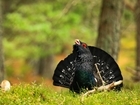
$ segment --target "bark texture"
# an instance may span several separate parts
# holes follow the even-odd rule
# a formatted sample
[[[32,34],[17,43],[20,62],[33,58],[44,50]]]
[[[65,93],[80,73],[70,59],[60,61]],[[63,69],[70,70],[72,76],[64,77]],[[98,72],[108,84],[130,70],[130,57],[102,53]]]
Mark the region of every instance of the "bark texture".
[[[98,36],[96,44],[97,46],[98,47],[104,50],[110,54],[110,56],[111,54],[116,61],[118,57],[119,47],[120,37],[121,25],[121,21],[122,13],[124,5],[124,4],[123,0],[103,0],[102,3],[101,11],[100,16],[98,32],[99,33]]]

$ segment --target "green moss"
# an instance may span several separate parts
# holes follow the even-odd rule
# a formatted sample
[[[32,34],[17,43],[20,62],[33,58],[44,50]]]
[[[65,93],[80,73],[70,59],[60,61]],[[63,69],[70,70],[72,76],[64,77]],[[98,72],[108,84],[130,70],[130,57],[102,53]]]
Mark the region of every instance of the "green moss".
[[[41,84],[42,85],[32,84],[19,84],[21,85],[16,85],[12,86],[11,90],[7,92],[4,92],[0,90],[0,105],[82,105],[80,104],[89,105],[128,105],[139,105],[140,101],[139,95],[140,91],[140,85],[134,85],[133,88],[129,89],[122,89],[122,91],[120,92],[110,91],[112,92],[105,92],[93,94],[87,97],[85,97],[83,102],[81,104],[81,99],[82,95],[75,94],[68,91],[57,92],[52,89]]]

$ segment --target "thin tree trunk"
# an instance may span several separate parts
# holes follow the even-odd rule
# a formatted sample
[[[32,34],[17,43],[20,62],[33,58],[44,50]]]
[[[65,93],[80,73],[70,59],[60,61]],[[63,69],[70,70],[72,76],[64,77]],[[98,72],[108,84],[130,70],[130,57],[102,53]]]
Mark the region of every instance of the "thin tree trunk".
[[[53,72],[52,63],[53,65],[53,57],[51,56],[48,57],[44,58],[46,57],[42,58],[40,58],[38,62],[38,75],[49,78],[52,78]]]
[[[136,44],[137,42],[136,47],[136,73],[134,79],[136,81],[140,81],[140,0],[137,0],[137,2],[135,8],[135,14],[136,28]]]
[[[100,16],[98,32],[99,33],[98,36],[96,44],[97,46],[98,47],[104,50],[110,54],[110,56],[111,54],[116,61],[118,57],[119,47],[120,36],[121,20],[123,8],[123,4],[124,6],[123,0],[103,0],[102,2],[102,6]]]
[[[0,83],[4,78],[4,58],[3,53],[2,40],[2,36],[3,32],[1,31],[3,31],[2,24],[2,0],[0,0]]]

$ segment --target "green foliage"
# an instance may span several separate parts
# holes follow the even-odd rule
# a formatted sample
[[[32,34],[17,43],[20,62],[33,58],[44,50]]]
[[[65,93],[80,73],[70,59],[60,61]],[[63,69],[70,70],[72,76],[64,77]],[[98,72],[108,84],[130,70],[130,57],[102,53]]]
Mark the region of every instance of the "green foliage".
[[[134,13],[131,11],[127,9],[124,9],[124,11],[122,19],[122,25],[123,29],[128,29],[126,28],[134,22]]]
[[[37,2],[29,4],[24,4],[18,7],[14,12],[10,13],[7,14],[5,19],[4,26],[7,36],[4,40],[5,54],[10,57],[19,57],[30,58],[35,57],[35,58],[47,56],[58,53],[64,48],[66,44],[71,45],[74,38],[81,38],[85,40],[90,40],[93,45],[94,41],[94,40],[96,36],[95,27],[89,27],[90,25],[85,23],[88,19],[83,18],[87,15],[86,11],[87,12],[88,5],[83,7],[83,5],[81,8],[81,4],[83,4],[86,2],[80,2],[76,4],[78,5],[72,5],[70,1],[70,9],[66,6],[68,2],[66,1],[58,1],[52,2],[54,1],[50,2]],[[9,54],[8,52],[9,48],[11,52]],[[95,14],[98,12],[94,12],[91,14]]]
[[[81,104],[81,101],[82,95],[75,94],[68,91],[56,92],[48,87],[42,84],[38,85],[33,83],[34,84],[26,84],[14,85],[11,89],[11,90],[7,92],[2,92],[4,91],[0,90],[0,104],[3,105],[76,105],[74,104],[79,105],[83,104],[86,105],[113,105],[139,105],[140,101],[139,95],[140,91],[140,85],[133,86],[130,90],[124,89],[120,92],[113,92],[115,91],[108,92],[96,93],[84,98],[84,100]]]

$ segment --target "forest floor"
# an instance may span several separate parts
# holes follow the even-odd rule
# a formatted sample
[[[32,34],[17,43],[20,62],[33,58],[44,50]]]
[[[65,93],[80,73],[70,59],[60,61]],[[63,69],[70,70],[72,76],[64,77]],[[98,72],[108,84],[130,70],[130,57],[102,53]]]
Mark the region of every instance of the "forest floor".
[[[86,97],[82,100],[83,96],[82,94],[78,94],[70,92],[70,91],[65,89],[61,89],[59,92],[55,89],[51,87],[44,85],[44,83],[40,84],[33,83],[29,84],[22,84],[24,83],[17,85],[13,85],[9,91],[5,91],[0,90],[0,105],[96,105],[94,104],[99,105],[140,105],[140,85],[132,85],[131,88],[127,89],[128,88],[123,88],[122,91],[118,92],[114,91],[107,92],[103,92],[92,94]]]

